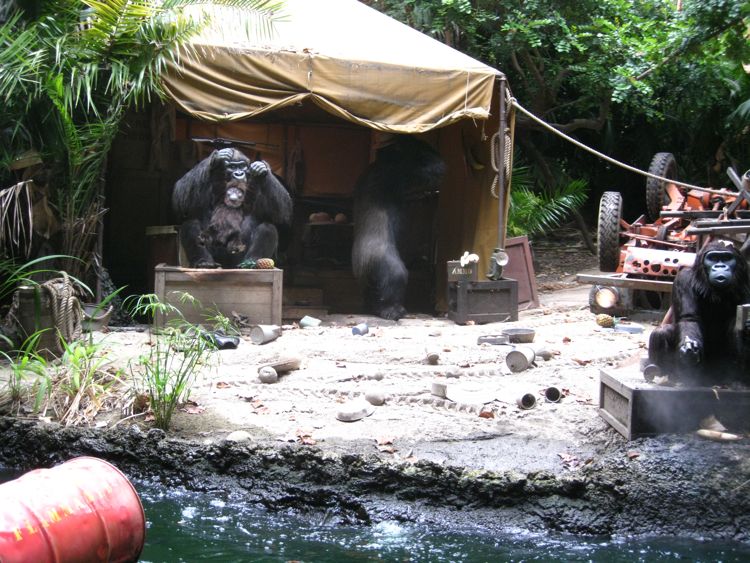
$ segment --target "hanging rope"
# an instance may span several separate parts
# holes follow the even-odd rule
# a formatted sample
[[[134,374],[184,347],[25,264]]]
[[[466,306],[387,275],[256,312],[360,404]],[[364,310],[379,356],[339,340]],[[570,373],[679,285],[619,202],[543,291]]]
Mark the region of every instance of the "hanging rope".
[[[690,184],[659,176],[636,168],[621,162],[589,147],[555,128],[542,120],[524,108],[517,102],[515,98],[511,98],[511,102],[512,106],[541,126],[575,145],[608,162],[632,172],[661,181],[676,184],[690,189],[694,189],[710,193],[733,193],[723,190],[716,190]]]

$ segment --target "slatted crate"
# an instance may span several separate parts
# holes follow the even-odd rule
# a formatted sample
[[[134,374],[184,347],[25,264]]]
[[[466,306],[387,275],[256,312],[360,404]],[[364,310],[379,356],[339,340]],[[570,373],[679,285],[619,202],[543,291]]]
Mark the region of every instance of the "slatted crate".
[[[233,269],[192,269],[160,264],[155,267],[155,292],[161,301],[175,305],[188,321],[197,324],[208,324],[207,317],[218,312],[231,319],[233,312],[246,317],[250,324],[281,324],[282,314],[282,300],[283,270],[274,268],[265,270]],[[181,292],[188,293],[200,302],[200,307],[180,301]],[[162,326],[166,320],[162,314],[155,319],[156,326]]]

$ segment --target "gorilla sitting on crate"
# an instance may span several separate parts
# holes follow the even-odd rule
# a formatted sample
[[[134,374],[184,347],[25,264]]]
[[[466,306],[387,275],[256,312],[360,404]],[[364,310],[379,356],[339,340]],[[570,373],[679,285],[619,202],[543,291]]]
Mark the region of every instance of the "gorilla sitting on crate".
[[[747,262],[736,248],[720,242],[710,242],[699,252],[692,267],[681,269],[673,283],[671,308],[663,323],[651,333],[649,343],[649,361],[665,373],[688,382],[712,384],[750,379],[750,340],[747,326],[736,327],[736,306],[750,303],[750,281]]]
[[[402,259],[399,248],[403,234],[407,201],[416,195],[436,191],[445,173],[445,164],[437,152],[424,142],[407,136],[398,136],[391,142],[378,150],[374,161],[359,179],[354,191],[354,233],[352,255],[353,271],[364,291],[365,305],[368,311],[386,319],[397,320],[405,315],[404,299],[408,280],[408,271]]]
[[[274,175],[265,161],[252,162],[241,152],[231,147],[214,151],[176,182],[172,196],[173,208],[181,222],[180,241],[192,268],[234,268],[245,260],[276,256],[279,240],[278,228],[291,224],[292,210],[292,199],[283,185]]]

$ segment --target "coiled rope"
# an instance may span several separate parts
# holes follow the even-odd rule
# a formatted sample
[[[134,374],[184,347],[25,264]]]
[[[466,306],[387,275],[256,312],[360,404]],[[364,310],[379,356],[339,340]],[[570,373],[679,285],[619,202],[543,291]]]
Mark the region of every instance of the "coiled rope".
[[[71,342],[79,338],[82,333],[82,323],[83,311],[75,292],[75,288],[66,272],[61,272],[62,277],[52,279],[40,285],[47,294],[52,313],[52,319],[55,327],[59,332],[62,339],[66,342]]]

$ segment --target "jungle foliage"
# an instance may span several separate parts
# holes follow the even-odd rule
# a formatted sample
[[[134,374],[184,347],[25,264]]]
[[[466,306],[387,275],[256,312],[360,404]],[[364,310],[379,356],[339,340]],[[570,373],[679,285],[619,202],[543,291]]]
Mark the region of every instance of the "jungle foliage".
[[[742,63],[750,63],[750,43],[747,30],[750,23],[750,2],[733,0],[583,0],[371,0],[368,4],[505,72],[517,102],[555,127],[616,158],[644,170],[655,152],[675,152],[683,179],[707,185],[728,185],[725,169],[732,164],[739,172],[750,168],[750,79]],[[591,199],[613,186],[627,193],[629,187],[641,206],[644,178],[615,168],[569,144],[525,118],[518,117],[516,147],[535,179],[534,190],[539,192],[561,184],[560,178],[587,180],[592,187]]]
[[[59,220],[57,251],[84,260],[62,264],[63,268],[81,277],[91,268],[103,209],[101,196],[108,153],[127,109],[142,106],[162,96],[161,79],[169,64],[192,54],[187,47],[189,39],[210,21],[210,16],[191,16],[186,9],[189,5],[207,3],[196,0],[34,0],[3,3],[0,13],[0,189],[31,179],[41,191],[26,199],[28,221],[16,224],[28,228],[33,204],[42,199]],[[214,2],[256,11],[263,21],[270,22],[280,2],[270,0],[218,0]],[[0,248],[0,255],[12,255],[15,249]],[[18,166],[20,156],[31,162],[31,166]]]

